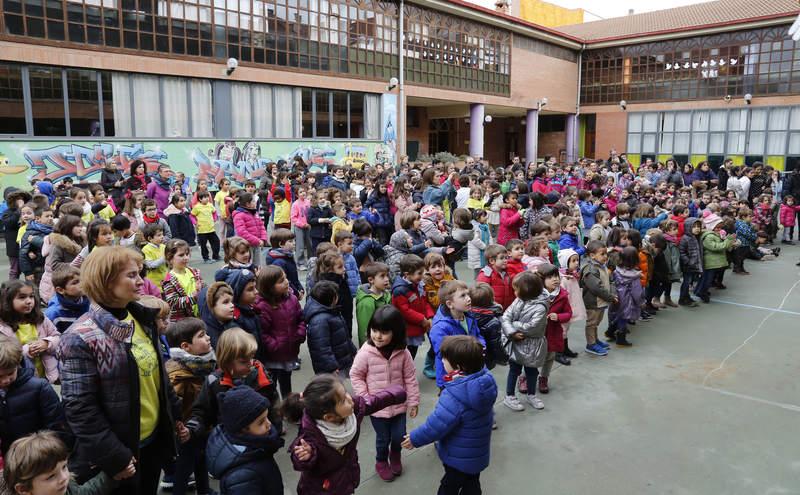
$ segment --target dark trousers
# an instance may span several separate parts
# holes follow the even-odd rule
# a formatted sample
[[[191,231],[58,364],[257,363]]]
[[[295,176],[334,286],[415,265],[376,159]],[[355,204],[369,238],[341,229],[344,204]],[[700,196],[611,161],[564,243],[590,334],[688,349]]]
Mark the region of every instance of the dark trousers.
[[[412,359],[415,359],[418,349],[418,346],[408,345],[407,348],[409,351],[412,357]]]
[[[480,473],[474,474],[465,473],[444,464],[445,474],[441,480],[438,495],[481,495],[482,493],[480,482]]]
[[[699,274],[693,272],[683,271],[683,279],[681,284],[680,293],[680,300],[686,300],[690,299],[690,287],[692,283],[696,280]]]
[[[311,250],[313,254],[313,256],[316,256],[316,250],[319,244],[323,242],[329,241],[329,239],[323,238],[321,238],[311,237]]]
[[[388,459],[389,451],[399,453],[401,450],[401,446],[406,430],[406,414],[402,413],[390,418],[377,418],[373,416],[370,417],[376,436],[376,461],[383,462]]]
[[[744,271],[744,260],[748,257],[751,248],[748,246],[740,246],[733,251],[733,268],[734,272]]]
[[[509,368],[506,389],[506,395],[510,396],[515,395],[517,382],[523,370],[523,366],[512,361],[509,361]],[[534,391],[534,393],[530,395],[535,395],[536,385],[539,372],[537,368],[533,367],[526,367],[524,369],[529,389]]]
[[[709,294],[709,290],[713,281],[717,275],[717,272],[721,271],[721,269],[705,269],[702,274],[699,281],[696,286],[695,291],[695,296],[704,296]]]
[[[117,495],[157,495],[159,482],[162,467],[166,460],[166,457],[164,453],[167,449],[163,443],[158,441],[154,441],[149,444],[139,449],[139,455],[136,460],[136,473],[133,477],[123,481],[114,492]]]
[[[211,233],[197,234],[198,242],[200,246],[203,259],[208,261],[209,255],[208,245],[210,242],[211,250],[211,254],[216,261],[220,258],[220,244],[219,239],[215,232],[209,232]]]
[[[19,257],[9,257],[9,280],[17,280],[20,274],[19,261]]]
[[[205,458],[205,438],[199,439],[193,436],[188,442],[179,445],[179,454],[175,463],[174,484],[172,491],[173,495],[184,495],[188,490],[188,482],[191,474],[195,473],[196,491],[199,494],[209,494],[209,481]]]
[[[272,377],[274,381],[278,383],[279,388],[282,400],[285,400],[292,391],[292,387],[291,380],[292,371],[288,370],[278,369],[270,369],[269,372]]]

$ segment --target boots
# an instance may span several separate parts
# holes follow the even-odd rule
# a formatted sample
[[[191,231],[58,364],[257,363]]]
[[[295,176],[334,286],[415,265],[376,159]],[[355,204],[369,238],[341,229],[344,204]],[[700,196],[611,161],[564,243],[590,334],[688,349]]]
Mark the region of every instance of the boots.
[[[389,457],[389,461],[391,472],[396,476],[402,475],[402,470],[401,451],[390,451]]]
[[[563,353],[566,357],[574,359],[574,358],[578,357],[578,354],[571,350],[568,345],[568,338],[564,338],[564,349]]]
[[[375,468],[377,473],[382,480],[388,482],[393,481],[395,476],[392,471],[388,462],[386,461],[381,461],[376,463]]]
[[[632,346],[632,345],[633,344],[626,340],[626,332],[618,332],[616,336],[616,342],[617,346],[623,346],[627,347]]]
[[[690,298],[686,298],[688,299],[680,299],[679,302],[680,306],[696,307],[698,306],[696,302]]]
[[[518,382],[518,388],[521,394],[527,394],[528,392],[528,386],[526,377],[524,374],[519,377]],[[532,385],[535,386],[535,384]]]
[[[426,356],[423,373],[426,378],[432,379],[436,379],[435,360],[435,356],[431,356],[431,354],[426,354]]]
[[[539,376],[538,379],[538,389],[540,393],[545,394],[549,393],[548,378],[548,377],[543,376]]]

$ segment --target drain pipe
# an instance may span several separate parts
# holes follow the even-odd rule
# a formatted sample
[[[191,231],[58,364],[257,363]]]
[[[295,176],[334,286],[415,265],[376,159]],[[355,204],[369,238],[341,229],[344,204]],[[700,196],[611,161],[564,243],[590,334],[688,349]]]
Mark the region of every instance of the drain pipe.
[[[581,107],[581,100],[582,68],[582,58],[586,45],[584,42],[581,46],[578,56],[577,64],[578,70],[576,104],[576,110],[575,127],[573,131],[575,134],[573,137],[573,141],[577,146],[579,142],[580,127],[579,123]],[[576,152],[576,159],[579,158]]]
[[[404,75],[404,0],[400,0],[399,5],[398,45],[399,57],[398,95],[397,112],[397,132],[398,136],[397,149],[397,159],[398,165],[400,156],[406,154],[406,134],[405,115],[406,111],[405,102]]]

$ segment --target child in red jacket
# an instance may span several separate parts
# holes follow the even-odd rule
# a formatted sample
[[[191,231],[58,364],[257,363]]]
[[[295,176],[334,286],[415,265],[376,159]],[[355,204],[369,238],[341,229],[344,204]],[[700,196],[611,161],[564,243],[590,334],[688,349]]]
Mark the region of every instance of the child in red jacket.
[[[508,253],[508,258],[506,270],[509,276],[512,280],[517,275],[527,269],[527,266],[521,261],[525,255],[524,242],[518,239],[512,239],[507,242],[505,246]]]
[[[524,220],[520,213],[518,201],[518,193],[515,191],[509,191],[504,194],[504,204],[501,208],[500,213],[500,222],[499,231],[497,239],[498,244],[505,245],[511,239],[519,239],[519,229],[524,225]]]
[[[502,306],[504,310],[514,301],[515,297],[511,278],[507,272],[508,255],[505,247],[498,245],[489,245],[485,252],[485,256],[487,264],[479,273],[475,281],[488,283],[492,288],[495,296],[495,301]]]
[[[428,302],[425,293],[423,278],[425,265],[423,259],[413,254],[406,254],[399,261],[401,276],[396,278],[392,287],[392,303],[402,314],[407,326],[407,348],[414,358],[418,348],[424,341],[424,336],[431,326],[431,320],[435,313]]]
[[[548,378],[557,354],[565,351],[563,324],[568,324],[573,315],[568,291],[561,286],[561,278],[559,269],[551,264],[544,264],[538,267],[537,274],[542,278],[544,286],[549,295],[550,306],[547,316],[546,336],[548,352],[538,380],[538,391],[546,395],[549,391]]]

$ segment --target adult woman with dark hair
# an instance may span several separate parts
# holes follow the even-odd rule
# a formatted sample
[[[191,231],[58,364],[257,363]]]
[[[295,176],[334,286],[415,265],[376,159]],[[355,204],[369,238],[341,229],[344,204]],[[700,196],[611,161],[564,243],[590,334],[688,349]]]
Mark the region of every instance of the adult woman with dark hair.
[[[112,199],[116,208],[121,209],[124,203],[124,190],[125,180],[121,171],[118,169],[116,161],[112,159],[107,159],[104,168],[101,173],[100,184],[106,192]]]
[[[454,188],[453,183],[457,178],[457,173],[455,172],[445,181],[441,182],[444,173],[436,167],[432,167],[423,172],[422,177],[423,203],[428,204],[442,206],[442,203],[454,193]]]
[[[541,218],[552,213],[552,211],[546,204],[546,200],[544,195],[538,192],[531,192],[529,195],[529,207],[526,211],[523,224],[520,230],[520,239],[526,240],[530,237],[533,226],[541,220]]]
[[[683,175],[680,170],[676,161],[673,157],[666,160],[666,171],[662,177],[663,177],[668,184],[674,184],[677,188],[684,187],[684,180]]]
[[[76,439],[75,448],[70,458],[70,468],[81,484],[102,471],[122,483],[114,493],[156,495],[162,464],[176,453],[175,431],[178,427],[182,437],[188,440],[188,429],[172,420],[180,415],[177,399],[165,372],[156,324],[157,310],[144,307],[137,302],[142,281],[140,274],[143,258],[133,250],[119,246],[96,248],[82,265],[81,283],[91,302],[90,310],[76,321],[62,336],[59,347],[63,404],[68,424]]]
[[[712,171],[708,162],[706,161],[701,161],[698,166],[693,175],[693,181],[699,181],[706,184],[709,189],[716,185],[718,181],[717,175]]]
[[[691,186],[694,180],[694,175],[695,169],[691,163],[686,163],[683,167],[683,178],[685,186]]]
[[[130,175],[125,184],[126,196],[129,197],[132,192],[137,191],[146,192],[149,183],[151,179],[146,173],[146,166],[144,161],[138,159],[131,162],[130,167]]]

